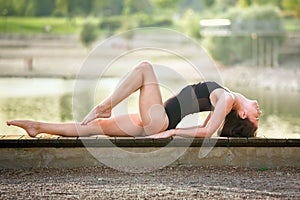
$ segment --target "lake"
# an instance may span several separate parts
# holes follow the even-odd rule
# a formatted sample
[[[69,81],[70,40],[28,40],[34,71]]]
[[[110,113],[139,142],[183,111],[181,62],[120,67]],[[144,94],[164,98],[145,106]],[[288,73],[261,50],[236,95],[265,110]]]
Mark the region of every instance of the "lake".
[[[83,90],[81,96],[83,97],[81,102],[73,101],[74,94],[79,91],[75,87],[75,80],[68,80],[52,78],[0,78],[0,89],[1,93],[0,100],[0,118],[1,122],[0,127],[0,135],[11,134],[18,135],[26,133],[18,128],[6,126],[6,121],[13,119],[28,119],[52,122],[67,122],[74,121],[74,115],[78,120],[86,114],[93,105],[99,102],[112,92],[119,82],[119,78],[103,78],[98,81],[94,91],[87,95]],[[246,96],[253,99],[257,99],[263,112],[260,123],[258,136],[263,137],[269,137],[300,138],[300,109],[299,105],[300,93],[296,91],[289,91],[269,89],[245,87],[229,87],[233,91],[240,92]],[[138,94],[134,94],[124,103],[115,109],[112,113],[115,115],[138,111],[137,100]],[[184,85],[176,80],[171,80],[167,83],[172,83],[172,91],[166,87],[162,87],[162,92],[164,100],[173,94],[179,91]],[[75,113],[78,106],[83,110],[79,115]],[[200,122],[205,117],[205,113],[200,115]],[[96,83],[94,82],[89,83],[90,80],[85,80],[87,85]]]

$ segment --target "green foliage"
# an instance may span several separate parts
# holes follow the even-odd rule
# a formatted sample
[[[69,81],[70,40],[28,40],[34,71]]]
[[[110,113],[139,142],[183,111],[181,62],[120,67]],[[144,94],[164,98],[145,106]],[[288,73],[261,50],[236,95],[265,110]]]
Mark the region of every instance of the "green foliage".
[[[208,50],[214,59],[224,64],[231,65],[240,62],[246,61],[252,58],[252,42],[251,38],[254,33],[260,38],[265,38],[266,41],[277,40],[279,44],[283,42],[284,36],[284,29],[279,15],[273,7],[269,6],[252,6],[246,9],[232,9],[227,12],[223,17],[229,19],[236,25],[231,28],[232,35],[228,36],[211,36],[204,39],[203,44]]]
[[[125,31],[136,28],[141,27],[153,27],[170,26],[173,24],[172,20],[168,17],[162,16],[158,16],[154,17],[151,15],[146,14],[142,13],[138,13],[128,16],[116,16],[101,18],[98,26],[100,29],[112,34],[113,33],[119,31]]]
[[[4,14],[3,12],[5,11],[7,16],[50,16],[52,13],[54,9],[55,4],[54,0],[42,0],[44,1],[36,0],[9,0],[11,1],[5,0],[0,0],[0,11],[2,11],[2,15]]]
[[[252,5],[270,5],[281,8],[281,4],[282,0],[238,0],[237,5],[241,7],[248,7]]]
[[[72,94],[70,93],[65,93],[67,94],[63,94],[59,99],[60,115],[61,121],[69,121],[73,119],[72,112]]]
[[[101,29],[105,30],[109,32],[113,32],[121,28],[124,20],[120,17],[104,17],[106,18],[102,18],[99,23],[98,27]]]
[[[171,26],[173,23],[172,18],[171,20],[169,16],[165,16],[161,15],[153,17],[153,15],[149,15],[142,13],[138,13],[130,17],[132,20],[137,21],[137,26],[140,27],[156,27],[167,26]]]
[[[180,13],[183,13],[187,11],[188,10],[193,10],[195,12],[202,12],[205,8],[204,2],[197,0],[184,0],[186,1],[182,1],[182,3],[180,5]]]
[[[54,34],[74,34],[78,30],[81,23],[73,24],[68,23],[64,18],[51,18],[47,17],[47,18],[43,17],[35,18],[25,17],[27,18],[15,17],[7,17],[5,18],[0,18],[0,31],[6,33],[19,33],[26,34],[28,33],[33,34],[44,33],[45,31],[45,27],[50,25],[51,27],[51,33]]]
[[[300,20],[298,19],[293,19],[295,18],[289,19],[290,18],[285,18],[284,21],[285,30],[287,31],[294,32],[300,32]]]
[[[300,18],[300,0],[283,0],[283,4],[282,2],[284,8],[292,13],[297,17]]]
[[[120,15],[122,14],[124,5],[123,4],[123,0],[111,0],[107,1],[101,0],[102,1],[96,0],[94,0],[93,3],[92,14],[96,16],[113,16]]]
[[[205,6],[210,7],[214,5],[215,4],[215,0],[203,0],[205,5]]]
[[[265,167],[260,167],[258,170],[262,172],[267,171],[269,169]]]
[[[224,12],[229,9],[236,6],[243,7],[248,7],[252,5],[272,5],[281,9],[284,9],[284,12],[292,13],[295,16],[300,17],[300,0],[137,0],[111,0],[107,1],[101,0],[0,0],[0,11],[2,15],[13,16],[62,16],[66,17],[83,16],[87,16],[91,15],[96,16],[112,16],[116,15],[142,13],[151,14],[155,13],[159,14],[172,13],[181,13],[188,9],[191,9],[197,12],[205,12],[209,9],[212,13],[212,11]]]
[[[151,0],[152,5],[159,10],[165,10],[169,9],[176,10],[179,6],[179,4],[183,1],[181,0]]]
[[[180,24],[184,32],[185,32],[190,36],[194,38],[201,38],[200,31],[200,17],[197,13],[190,9],[185,12],[181,21]]]
[[[55,3],[54,0],[46,0],[40,1],[42,0],[37,0],[35,1],[34,10],[34,16],[51,16],[54,10]]]
[[[240,62],[245,59],[250,57],[251,53],[250,49],[251,45],[250,37],[225,37],[209,36],[211,37],[206,37],[204,41],[203,42],[203,46],[207,48],[210,53],[215,60],[224,64],[230,65],[235,63]]]
[[[237,4],[238,6],[243,8],[247,7],[251,5],[251,0],[238,0]]]
[[[56,0],[56,12],[60,11],[63,15],[70,18],[76,16],[85,16],[91,12],[92,6],[92,0],[83,0],[85,1],[79,0]]]
[[[252,4],[261,5],[277,5],[278,3],[278,1],[274,0],[252,0]]]
[[[123,37],[129,41],[133,39],[134,35],[134,31],[129,31],[138,27],[138,22],[135,20],[127,16],[126,16],[122,19],[124,19],[124,23],[123,23],[121,28],[120,31],[123,32],[122,37]]]
[[[4,17],[0,18],[0,32],[4,32],[9,33],[13,32],[26,33],[43,33],[46,26],[51,26],[51,33],[58,33],[73,34],[80,30],[82,22],[78,23],[78,19],[82,21],[82,17],[89,16],[100,17],[100,22],[98,26],[101,30],[113,33],[122,30],[127,30],[139,27],[169,27],[173,25],[173,16],[181,17],[178,23],[184,32],[195,38],[200,38],[199,25],[200,16],[203,18],[220,18],[220,14],[233,7],[239,5],[238,8],[244,7],[248,7],[255,4],[269,4],[276,5],[277,8],[285,8],[284,13],[292,9],[294,14],[300,4],[298,0],[278,0],[274,1],[270,0],[174,0],[143,0],[139,1],[133,0],[112,0],[108,1],[88,0],[0,0],[0,12]],[[69,20],[55,18],[28,18],[28,16],[47,16],[65,17]],[[290,23],[286,26],[290,30],[298,30],[297,23]],[[16,18],[10,16],[27,16],[26,18]],[[253,16],[258,13],[253,8]],[[243,13],[234,15],[244,17]]]
[[[51,96],[47,95],[42,97],[40,96],[32,96],[20,97],[9,97],[2,99],[0,104],[4,106],[0,108],[1,114],[5,115],[7,119],[13,119],[17,116],[15,115],[17,114],[19,118],[27,118],[43,120],[48,121],[60,121],[60,117],[56,114],[59,113],[59,107],[58,103],[57,98],[56,96]]]
[[[153,9],[151,3],[150,4],[149,0],[138,0],[140,1],[132,0],[124,0],[124,5],[123,14],[125,14],[126,15],[140,12],[145,13],[151,13]]]
[[[80,33],[80,41],[81,41],[83,45],[87,47],[91,45],[91,43],[95,41],[97,37],[96,30],[97,32],[97,26],[89,22],[87,22],[83,24],[82,29]]]
[[[231,9],[236,6],[237,2],[237,0],[216,0],[216,3],[214,5],[216,9],[220,12],[224,12]]]

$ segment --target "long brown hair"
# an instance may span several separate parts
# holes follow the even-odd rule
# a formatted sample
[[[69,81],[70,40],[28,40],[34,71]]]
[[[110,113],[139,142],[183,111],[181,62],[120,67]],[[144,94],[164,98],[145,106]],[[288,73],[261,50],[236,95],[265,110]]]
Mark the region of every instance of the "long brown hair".
[[[226,117],[224,123],[224,124],[220,132],[220,136],[223,137],[255,137],[257,128],[248,118],[244,119],[240,118],[236,110],[232,110]]]

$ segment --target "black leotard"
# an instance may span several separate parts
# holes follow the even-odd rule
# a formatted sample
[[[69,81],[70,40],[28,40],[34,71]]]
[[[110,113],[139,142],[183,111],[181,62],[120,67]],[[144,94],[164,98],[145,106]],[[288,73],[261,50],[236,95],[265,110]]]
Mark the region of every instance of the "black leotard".
[[[184,88],[175,96],[168,99],[164,104],[165,110],[169,120],[169,125],[167,130],[176,128],[177,124],[186,116],[190,114],[199,112],[204,111],[212,111],[215,109],[212,105],[209,97],[212,92],[216,89],[220,88],[229,91],[215,82],[201,82],[197,84],[189,85]]]

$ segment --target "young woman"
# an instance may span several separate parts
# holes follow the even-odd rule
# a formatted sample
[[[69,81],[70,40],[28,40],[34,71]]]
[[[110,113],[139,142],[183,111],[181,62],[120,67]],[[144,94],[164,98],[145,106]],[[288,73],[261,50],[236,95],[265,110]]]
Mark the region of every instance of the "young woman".
[[[261,113],[257,101],[247,99],[241,94],[232,92],[226,89],[214,82],[203,82],[196,84],[187,86],[179,92],[176,96],[172,97],[163,103],[158,82],[151,63],[144,61],[137,65],[109,97],[93,108],[81,123],[49,123],[25,120],[18,120],[8,121],[7,125],[17,126],[26,130],[29,135],[33,137],[40,133],[45,133],[64,136],[81,136],[100,135],[102,134],[110,136],[145,136],[155,138],[162,138],[176,135],[186,137],[209,137],[221,128],[220,136],[232,136],[251,137],[255,135]],[[137,90],[140,90],[139,103],[139,113],[120,116],[115,117],[111,117],[111,111],[119,103]],[[201,111],[211,111],[203,125],[187,128],[175,128],[184,116]]]

